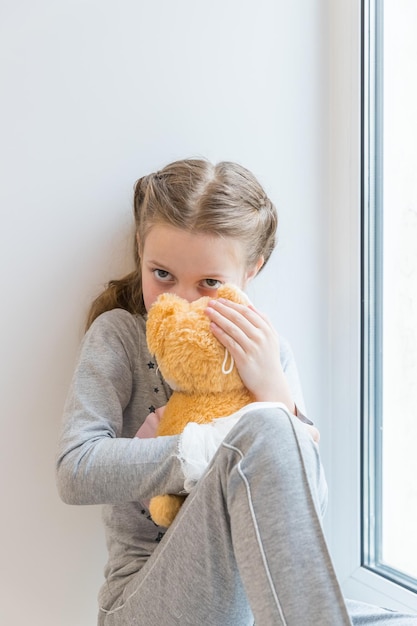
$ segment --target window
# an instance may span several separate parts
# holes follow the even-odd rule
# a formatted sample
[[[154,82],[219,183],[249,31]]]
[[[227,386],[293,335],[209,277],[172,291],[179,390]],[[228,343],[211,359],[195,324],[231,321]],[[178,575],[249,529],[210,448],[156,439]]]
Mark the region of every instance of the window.
[[[365,0],[363,8],[363,27],[362,196],[362,417],[363,453],[362,562],[365,567],[413,591],[417,591],[417,220],[417,5],[414,0]]]

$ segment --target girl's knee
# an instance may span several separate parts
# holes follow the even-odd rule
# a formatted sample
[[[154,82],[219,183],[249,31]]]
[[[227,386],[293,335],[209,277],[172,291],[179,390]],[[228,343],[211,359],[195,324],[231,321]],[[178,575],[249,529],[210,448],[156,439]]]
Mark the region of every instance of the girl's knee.
[[[281,446],[286,442],[296,442],[296,437],[295,430],[297,426],[295,422],[297,418],[293,416],[283,407],[257,407],[249,410],[243,415],[225,440],[228,443],[238,443],[246,449],[247,445],[254,445],[267,448],[270,446],[276,447]]]
[[[224,454],[220,453],[218,461],[225,464],[222,469],[228,475],[240,462],[249,474],[256,474],[260,471],[269,477],[275,476],[277,480],[292,480],[298,468],[299,474],[307,479],[314,493],[322,515],[326,507],[327,497],[327,486],[324,473],[320,459],[319,450],[310,433],[302,422],[283,408],[279,407],[260,407],[247,412],[235,426],[223,442],[222,447]]]

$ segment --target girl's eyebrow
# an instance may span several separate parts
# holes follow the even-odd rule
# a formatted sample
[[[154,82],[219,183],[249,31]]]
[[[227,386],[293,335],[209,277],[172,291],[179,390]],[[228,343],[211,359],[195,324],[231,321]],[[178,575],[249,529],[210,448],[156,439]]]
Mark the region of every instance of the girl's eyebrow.
[[[148,264],[153,265],[160,267],[165,266],[166,268],[167,264],[166,263],[158,261],[151,259],[146,260],[147,265]]]

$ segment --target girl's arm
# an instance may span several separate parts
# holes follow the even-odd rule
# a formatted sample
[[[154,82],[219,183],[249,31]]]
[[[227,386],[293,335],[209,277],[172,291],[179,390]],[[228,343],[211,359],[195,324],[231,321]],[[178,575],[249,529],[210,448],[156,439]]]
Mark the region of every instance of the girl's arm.
[[[99,317],[84,338],[78,363],[66,404],[57,458],[57,484],[62,500],[72,504],[111,504],[142,500],[158,493],[177,493],[183,489],[184,480],[177,454],[178,437],[167,437],[155,439],[142,439],[132,437],[149,412],[146,402],[148,398],[137,391],[138,382],[146,386],[147,380],[141,381],[137,369],[149,357],[133,316],[123,310],[114,310]]]

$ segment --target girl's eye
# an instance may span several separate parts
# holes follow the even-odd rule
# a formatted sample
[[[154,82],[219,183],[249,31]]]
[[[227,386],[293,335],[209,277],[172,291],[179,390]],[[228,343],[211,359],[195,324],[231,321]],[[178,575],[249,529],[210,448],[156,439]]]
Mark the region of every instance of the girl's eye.
[[[153,270],[154,275],[158,280],[163,281],[168,281],[172,279],[172,276],[168,271],[160,269],[157,269]]]
[[[208,278],[203,281],[204,286],[210,289],[218,289],[221,285],[222,284],[220,280]]]

